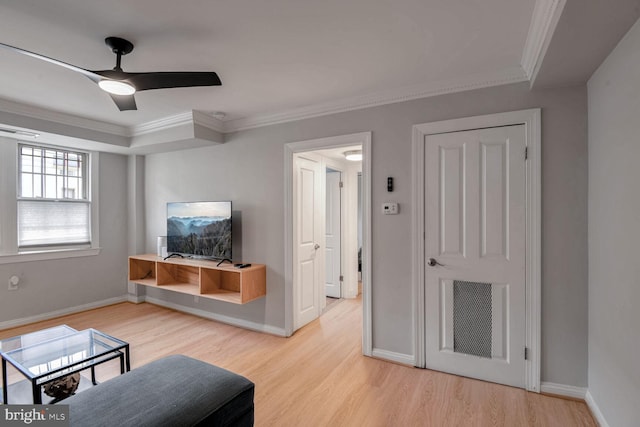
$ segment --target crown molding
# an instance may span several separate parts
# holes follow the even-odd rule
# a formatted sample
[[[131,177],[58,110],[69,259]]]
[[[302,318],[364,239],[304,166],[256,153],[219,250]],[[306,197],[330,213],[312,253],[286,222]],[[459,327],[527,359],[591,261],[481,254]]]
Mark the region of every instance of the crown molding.
[[[32,105],[20,103],[0,98],[0,111],[27,117],[85,129],[92,131],[110,134],[122,137],[129,137],[129,128],[119,125],[86,118],[60,112],[39,107]]]
[[[224,124],[221,120],[217,119],[212,116],[197,110],[187,112],[141,124],[130,128],[129,136],[135,137],[151,133],[160,132],[176,127],[186,125],[199,125],[224,134]]]
[[[225,125],[223,121],[214,117],[211,115],[197,110],[193,110],[193,123],[221,133],[225,133]]]
[[[523,69],[519,66],[496,73],[491,73],[476,75],[460,79],[443,81],[422,85],[411,86],[393,90],[384,91],[369,95],[347,98],[340,100],[291,110],[275,114],[259,115],[224,121],[224,132],[227,133],[300,120],[366,108],[430,97],[482,88],[526,81],[527,77]]]
[[[537,0],[534,6],[534,10],[521,61],[522,67],[526,74],[531,86],[533,86],[535,79],[540,68],[556,27],[566,3],[566,0]]]
[[[172,128],[193,123],[193,115],[191,111],[179,114],[144,123],[139,125],[130,126],[128,136],[133,137],[158,132]]]
[[[372,94],[341,99],[336,101],[299,108],[272,114],[258,115],[235,119],[220,120],[203,111],[195,110],[171,116],[134,126],[125,126],[107,123],[6,100],[0,99],[0,111],[27,117],[45,120],[80,128],[127,138],[130,144],[141,137],[148,139],[153,133],[161,137],[163,133],[170,134],[179,126],[200,126],[222,134],[350,111],[471,90],[527,81],[529,76],[522,67],[515,67],[498,72],[472,75],[461,79],[445,80],[424,85],[418,85],[383,91]],[[559,1],[564,3],[565,0],[540,0],[544,1]]]

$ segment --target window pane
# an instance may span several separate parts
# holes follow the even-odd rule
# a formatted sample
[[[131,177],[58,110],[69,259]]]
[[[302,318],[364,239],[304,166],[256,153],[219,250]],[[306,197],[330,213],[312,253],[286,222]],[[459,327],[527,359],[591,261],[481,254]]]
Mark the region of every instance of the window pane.
[[[21,193],[22,197],[34,197],[32,190],[33,186],[33,176],[30,174],[22,174],[21,177]]]
[[[56,198],[65,198],[64,192],[65,184],[65,180],[63,176],[57,176],[56,183]]]
[[[55,158],[47,157],[45,159],[46,168],[45,169],[45,173],[53,175],[55,175],[57,171],[56,162]]]
[[[56,198],[56,176],[54,175],[46,175],[45,178],[45,197],[48,198]]]
[[[31,147],[23,146],[21,148],[21,154],[28,155],[29,155],[33,154],[33,150]]]
[[[33,186],[33,196],[31,196],[37,198],[41,198],[43,197],[42,190],[42,175],[37,174],[39,175],[34,175]],[[24,195],[23,195],[23,197],[29,197]]]
[[[78,169],[78,162],[74,160],[68,162],[68,173],[67,171],[68,176],[79,176]]]
[[[73,199],[77,199],[79,194],[78,189],[78,178],[71,177],[67,179],[67,185],[64,190],[64,197],[66,198]]]
[[[20,247],[40,245],[66,244],[90,243],[90,203],[83,203],[56,201],[34,200],[25,201],[21,199],[18,203],[18,238]]]
[[[33,166],[34,172],[38,173],[42,173],[42,157],[38,156],[34,156],[33,159]]]
[[[24,172],[33,172],[32,164],[33,160],[33,157],[29,156],[22,156],[21,163],[21,170]]]

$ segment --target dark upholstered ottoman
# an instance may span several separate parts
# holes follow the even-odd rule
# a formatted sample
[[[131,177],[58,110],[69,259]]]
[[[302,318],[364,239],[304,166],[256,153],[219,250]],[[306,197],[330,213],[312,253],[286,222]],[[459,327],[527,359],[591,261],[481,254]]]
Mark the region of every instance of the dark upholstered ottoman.
[[[218,367],[181,355],[176,355],[160,359],[82,392],[60,402],[61,405],[69,404],[70,425],[77,427],[89,426],[93,427],[108,426],[126,427],[191,426],[253,426],[254,416],[253,396],[254,392],[254,384],[246,378]]]

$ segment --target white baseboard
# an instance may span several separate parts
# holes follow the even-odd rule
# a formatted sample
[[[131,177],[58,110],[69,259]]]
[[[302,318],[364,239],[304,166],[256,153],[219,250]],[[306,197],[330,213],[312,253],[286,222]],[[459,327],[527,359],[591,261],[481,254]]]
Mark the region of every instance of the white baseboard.
[[[610,427],[603,415],[593,397],[587,389],[585,400],[592,414],[596,420],[600,427]]]
[[[544,382],[541,385],[541,392],[562,396],[584,400],[600,427],[610,427],[603,415],[593,397],[587,388]]]
[[[415,366],[415,359],[413,355],[404,354],[380,349],[373,348],[372,353],[372,357],[381,359],[413,367]]]
[[[108,299],[85,304],[79,306],[71,307],[50,312],[37,315],[12,320],[8,321],[0,322],[0,330],[21,326],[28,324],[51,319],[57,317],[102,307],[128,301],[127,295]]]
[[[144,298],[144,301],[157,305],[205,318],[234,326],[259,332],[266,333],[282,337],[286,337],[286,333],[285,329],[240,319],[218,314],[203,310],[178,304],[172,303],[159,299],[147,296],[137,298]]]
[[[587,391],[587,388],[554,383],[546,382],[542,382],[540,386],[541,393],[546,393],[578,399],[585,400]]]
[[[145,296],[143,295],[139,295],[127,294],[127,301],[135,304],[139,304],[145,302]]]

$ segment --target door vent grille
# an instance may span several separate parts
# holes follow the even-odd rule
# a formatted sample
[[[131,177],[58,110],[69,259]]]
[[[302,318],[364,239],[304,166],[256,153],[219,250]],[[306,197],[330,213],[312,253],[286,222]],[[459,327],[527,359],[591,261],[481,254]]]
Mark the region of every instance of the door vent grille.
[[[462,281],[454,280],[453,293],[453,317],[454,352],[488,358],[492,358],[492,285],[488,283]]]

